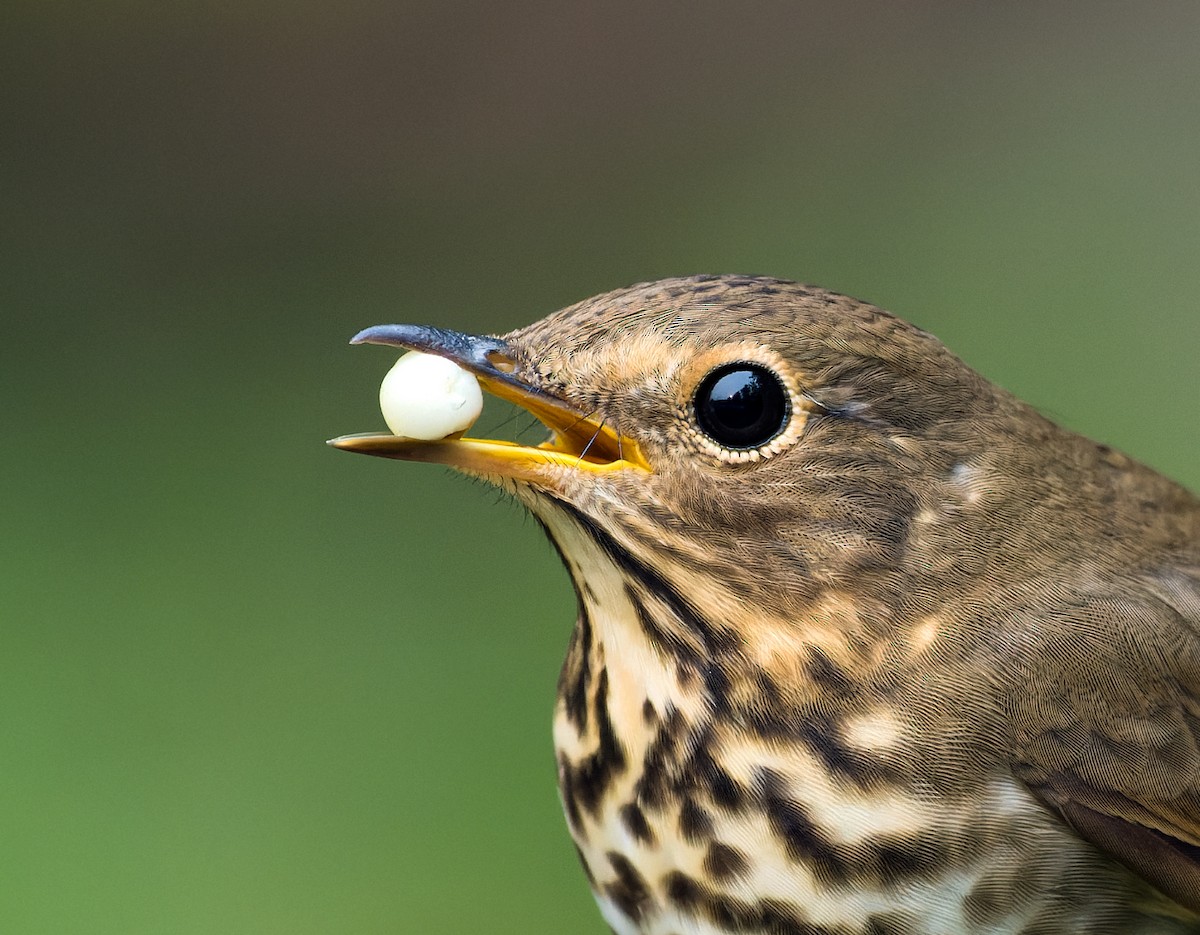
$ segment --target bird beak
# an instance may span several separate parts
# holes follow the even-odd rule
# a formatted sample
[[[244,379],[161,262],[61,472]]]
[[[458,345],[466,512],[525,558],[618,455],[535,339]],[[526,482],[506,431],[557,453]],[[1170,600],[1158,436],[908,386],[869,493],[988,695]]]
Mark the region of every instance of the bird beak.
[[[351,339],[351,344],[383,344],[445,357],[476,376],[483,390],[526,409],[552,431],[551,439],[534,447],[505,440],[478,439],[452,436],[443,440],[425,441],[384,434],[346,435],[328,441],[332,447],[359,453],[402,460],[443,464],[471,473],[509,477],[543,487],[555,487],[564,470],[599,473],[631,469],[646,471],[651,469],[636,443],[563,400],[523,381],[509,345],[495,337],[470,335],[421,325],[382,325],[366,329]]]

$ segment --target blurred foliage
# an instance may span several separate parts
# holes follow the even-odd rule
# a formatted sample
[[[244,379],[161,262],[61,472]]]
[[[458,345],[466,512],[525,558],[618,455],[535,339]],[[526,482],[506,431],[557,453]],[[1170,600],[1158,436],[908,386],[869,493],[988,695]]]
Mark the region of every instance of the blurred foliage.
[[[975,366],[1071,426],[1123,448],[1194,487],[1200,480],[1195,418],[1200,279],[1200,67],[1197,4],[861,2],[566,6],[547,3],[53,3],[14,0],[0,14],[0,379],[4,425],[0,701],[0,930],[27,933],[602,933],[558,812],[548,726],[557,669],[574,612],[569,584],[534,523],[485,488],[435,469],[348,457],[326,450],[325,437],[380,426],[374,393],[391,357],[344,344],[362,325],[406,319],[482,331],[508,330],[582,297],[630,282],[689,272],[760,272],[803,279],[877,302],[932,330]]]

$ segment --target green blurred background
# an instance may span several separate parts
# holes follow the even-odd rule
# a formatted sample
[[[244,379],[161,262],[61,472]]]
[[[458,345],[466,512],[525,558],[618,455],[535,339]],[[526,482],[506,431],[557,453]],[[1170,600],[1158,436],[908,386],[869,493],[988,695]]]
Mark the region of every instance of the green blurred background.
[[[392,356],[345,344],[359,327],[412,320],[487,332],[515,327],[580,298],[634,281],[690,272],[760,272],[807,280],[878,302],[933,330],[972,364],[1068,424],[1127,450],[1192,486],[1200,485],[1196,415],[1200,337],[1200,4],[817,2],[563,5],[544,2],[44,2],[9,0],[0,13],[0,369],[3,429],[0,630],[0,931],[19,933],[603,933],[558,813],[549,732],[554,683],[574,613],[570,587],[551,550],[515,505],[440,469],[345,456],[324,447],[327,436],[381,427],[374,394]]]

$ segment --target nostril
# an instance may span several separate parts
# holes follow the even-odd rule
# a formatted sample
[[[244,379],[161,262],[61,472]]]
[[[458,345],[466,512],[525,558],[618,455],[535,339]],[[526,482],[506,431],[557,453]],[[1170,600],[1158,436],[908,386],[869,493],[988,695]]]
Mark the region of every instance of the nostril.
[[[485,356],[486,360],[498,371],[506,374],[510,374],[514,372],[516,367],[515,361],[510,357],[499,350],[494,349],[487,352]]]

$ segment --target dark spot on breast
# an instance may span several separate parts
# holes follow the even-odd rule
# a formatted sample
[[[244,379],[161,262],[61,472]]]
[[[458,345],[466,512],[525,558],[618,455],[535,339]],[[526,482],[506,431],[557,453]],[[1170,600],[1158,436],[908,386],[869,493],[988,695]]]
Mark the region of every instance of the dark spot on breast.
[[[776,900],[766,900],[758,906],[758,923],[763,930],[777,935],[845,935],[844,931],[834,930],[823,926],[819,926],[804,919],[798,907]]]
[[[666,802],[668,789],[666,773],[661,763],[653,759],[648,755],[644,761],[642,774],[635,785],[635,794],[639,802],[651,809],[660,809]]]
[[[703,862],[703,870],[716,881],[724,881],[740,876],[745,873],[748,868],[747,860],[741,851],[731,846],[718,842],[713,842],[709,846]]]
[[[634,921],[640,920],[648,904],[653,900],[645,880],[628,859],[616,852],[608,852],[606,856],[617,876],[617,880],[604,886],[603,891],[624,914]]]
[[[564,758],[560,763],[560,786],[569,815],[572,804],[597,816],[602,798],[613,778],[623,772],[627,766],[624,748],[615,733],[607,706],[608,686],[607,671],[602,669],[598,675],[594,706],[594,711],[599,739],[598,749],[574,766]]]
[[[850,747],[843,740],[840,724],[833,717],[810,708],[804,715],[795,734],[819,759],[824,767],[837,778],[847,780],[864,790],[875,789],[889,782],[897,781],[900,777],[897,769],[879,757]]]
[[[677,677],[681,688],[685,690],[693,689],[699,683],[699,672],[695,665],[685,662],[681,662],[678,667],[677,672]]]
[[[681,713],[673,706],[666,711],[657,731],[643,759],[642,772],[634,788],[638,802],[649,808],[660,808],[666,800],[670,784],[670,771],[675,759],[675,753],[685,728]]]
[[[841,849],[827,839],[814,823],[803,806],[788,795],[784,781],[774,770],[760,769],[758,777],[762,792],[762,803],[771,828],[780,840],[790,858],[809,867],[818,879],[826,883],[848,884],[854,875],[852,866]]]
[[[699,901],[702,892],[701,887],[694,879],[679,871],[674,871],[664,878],[664,888],[668,899],[678,907],[684,909],[693,909]]]
[[[663,883],[668,898],[678,909],[705,918],[718,929],[732,933],[768,933],[772,935],[849,935],[848,930],[833,930],[807,921],[799,907],[777,900],[754,902],[741,900],[704,885],[679,871],[664,876]]]
[[[570,828],[575,834],[586,837],[583,826],[580,812],[578,796],[574,787],[574,770],[565,756],[559,756],[558,778],[564,809]]]
[[[579,615],[559,678],[558,694],[561,699],[567,716],[580,734],[587,729],[589,716],[588,695],[590,687],[593,629],[585,604],[581,601],[579,605]]]
[[[811,647],[808,652],[806,667],[809,678],[827,694],[843,697],[853,693],[854,684],[847,674],[829,658],[825,652],[818,647]]]
[[[823,882],[849,886],[890,886],[921,878],[927,879],[944,874],[951,853],[957,858],[972,859],[981,845],[964,837],[953,841],[954,847],[949,849],[946,841],[936,841],[921,835],[876,837],[850,844],[841,844],[830,840],[811,818],[804,805],[792,798],[782,777],[772,769],[759,769],[756,778],[756,789],[771,828],[783,844],[789,858],[808,867],[817,879]]]
[[[652,726],[656,722],[658,718],[657,712],[654,706],[650,700],[646,699],[643,705],[642,712],[644,721],[648,726]]]
[[[878,868],[880,879],[889,882],[901,882],[905,880],[920,877],[926,878],[939,875],[944,871],[946,863],[944,849],[921,837],[893,838],[868,842],[872,857]]]
[[[745,791],[713,757],[709,749],[710,738],[706,734],[698,742],[691,758],[685,769],[692,787],[705,790],[713,803],[729,811],[735,811],[741,808],[746,801]]]
[[[652,846],[656,843],[656,839],[641,808],[635,803],[629,803],[621,807],[619,814],[622,822],[632,837],[639,842]]]
[[[744,801],[744,795],[740,787],[727,772],[720,768],[713,770],[709,776],[711,797],[714,802],[728,810],[737,810]]]
[[[654,740],[657,745],[673,751],[678,745],[683,734],[687,728],[682,713],[672,705],[668,705],[664,714],[663,722]]]
[[[695,800],[689,797],[684,799],[679,813],[678,824],[680,833],[684,839],[690,843],[699,843],[712,837],[713,833],[713,826],[711,817],[706,810],[697,804]]]
[[[830,711],[828,705],[816,704],[794,707],[781,702],[775,689],[760,682],[758,688],[770,702],[744,712],[749,725],[763,737],[801,742],[818,759],[825,770],[839,780],[846,780],[865,790],[874,789],[885,783],[902,779],[898,767],[872,751],[860,751],[845,742],[839,717]],[[825,679],[830,694],[843,684],[836,667],[831,668],[819,661],[824,655],[816,653],[809,660],[809,677]],[[847,690],[853,695],[854,690],[851,685]]]
[[[771,900],[755,903],[735,899],[726,896],[713,898],[705,907],[705,915],[718,926],[733,932],[768,932],[772,935],[835,935],[831,930],[807,921],[798,907]],[[837,935],[849,935],[839,931]]]
[[[731,679],[723,663],[718,659],[726,657],[726,652],[721,651],[720,656],[705,663],[701,670],[706,690],[714,710],[721,711],[728,710]]]
[[[690,645],[672,628],[670,619],[661,620],[650,610],[648,598],[643,596],[639,589],[626,581],[625,592],[643,631],[653,646],[667,650],[678,659],[685,661],[692,665],[700,665],[701,659],[695,649]]]

